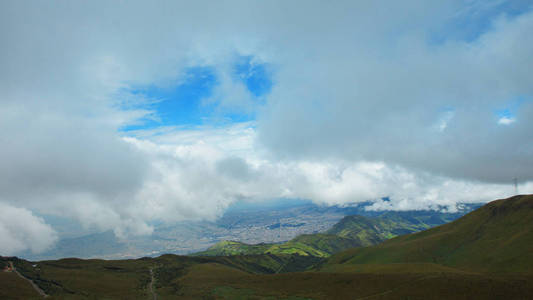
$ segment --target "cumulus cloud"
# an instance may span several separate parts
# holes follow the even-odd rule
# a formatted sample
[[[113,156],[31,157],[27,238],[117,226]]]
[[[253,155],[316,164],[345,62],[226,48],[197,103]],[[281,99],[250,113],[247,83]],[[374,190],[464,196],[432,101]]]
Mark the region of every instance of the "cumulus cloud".
[[[507,125],[509,125],[515,122],[517,120],[511,117],[503,117],[498,120],[498,124]]]
[[[309,63],[289,64],[279,72],[280,79],[274,89],[259,125],[262,141],[282,157],[303,158],[341,157],[353,160],[381,161],[451,177],[499,183],[507,182],[515,176],[527,180],[533,180],[530,136],[527,129],[532,127],[531,118],[525,117],[531,114],[533,102],[529,100],[533,97],[531,77],[527,75],[533,62],[528,52],[533,50],[533,42],[526,32],[533,28],[533,13],[529,12],[513,18],[501,15],[492,20],[492,27],[472,40],[446,40],[439,43],[427,41],[427,33],[424,28],[401,30],[390,24],[382,25],[388,34],[367,37],[354,34],[352,39],[316,46],[304,45],[320,53]],[[498,124],[493,112],[497,107],[504,106],[520,95],[528,99],[520,108],[513,129]],[[391,44],[392,33],[395,37]]]
[[[31,215],[31,211],[74,218],[87,228],[113,229],[118,236],[152,233],[152,220],[215,219],[236,199],[307,198],[322,204],[340,204],[356,201],[376,200],[375,208],[411,209],[487,200],[512,194],[511,181],[516,176],[522,183],[520,192],[530,192],[533,175],[533,122],[532,40],[533,14],[526,1],[515,1],[511,11],[500,1],[418,1],[338,1],[325,5],[322,1],[208,2],[181,3],[163,0],[152,6],[144,2],[43,2],[7,1],[0,3],[0,130],[0,201]],[[122,127],[160,118],[150,98],[128,92],[138,86],[172,87],[183,82],[188,67],[210,67],[218,84],[202,103],[214,106],[218,115],[243,113],[257,118],[250,123],[191,127],[167,127],[124,133]],[[234,65],[242,56],[272,67],[272,89],[258,100],[241,81],[235,80]],[[510,120],[494,118],[494,113],[519,98],[523,99]],[[9,252],[33,246],[24,242]],[[51,243],[53,234],[43,234]]]
[[[42,252],[52,246],[57,239],[57,235],[55,231],[40,218],[32,214],[29,210],[11,206],[5,203],[0,202],[0,232],[0,253],[3,255],[12,255],[21,251],[30,250],[34,253]]]
[[[355,202],[376,201],[372,209],[437,209],[443,207],[453,210],[458,202],[467,203],[491,200],[508,196],[514,192],[511,184],[492,184],[480,182],[469,182],[436,175],[426,172],[415,172],[400,166],[393,166],[380,162],[358,162],[335,160],[280,161],[261,153],[257,140],[257,131],[249,124],[241,124],[222,129],[206,128],[168,132],[163,136],[156,136],[153,141],[131,137],[125,139],[148,155],[153,164],[152,173],[137,198],[137,205],[132,201],[129,209],[141,219],[159,219],[170,222],[187,218],[217,218],[227,206],[237,199],[260,200],[279,198],[297,198],[310,199],[321,205],[343,205]],[[533,192],[532,185],[522,186],[522,192]],[[388,196],[388,202],[381,201]]]

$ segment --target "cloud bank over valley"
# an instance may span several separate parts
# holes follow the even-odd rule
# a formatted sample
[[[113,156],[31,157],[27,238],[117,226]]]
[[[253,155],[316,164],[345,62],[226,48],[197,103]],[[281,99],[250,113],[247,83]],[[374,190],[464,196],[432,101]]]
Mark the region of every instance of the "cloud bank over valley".
[[[5,1],[0,4],[0,143],[0,241],[0,254],[44,251],[57,241],[59,233],[40,216],[59,216],[76,222],[89,231],[113,230],[118,238],[152,234],[155,224],[169,224],[186,220],[216,220],[235,201],[266,201],[279,198],[306,199],[325,206],[370,201],[375,210],[454,209],[456,203],[482,202],[512,195],[516,177],[520,193],[533,193],[533,34],[533,11],[529,1],[338,1],[326,4],[320,1],[269,1],[193,2],[160,1],[153,5],[140,1],[43,2]]]

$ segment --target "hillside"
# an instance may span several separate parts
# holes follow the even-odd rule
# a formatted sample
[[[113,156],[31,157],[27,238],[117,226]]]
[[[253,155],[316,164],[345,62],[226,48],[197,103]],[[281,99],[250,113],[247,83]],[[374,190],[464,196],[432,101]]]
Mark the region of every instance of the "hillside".
[[[301,235],[287,242],[278,244],[264,244],[266,243],[251,245],[234,241],[223,241],[216,244],[204,251],[192,254],[192,256],[220,256],[243,255],[272,254],[278,255],[291,254],[297,254],[303,256],[328,257],[332,254],[350,248],[359,246],[358,241],[353,239],[340,237],[335,235],[321,234],[310,234],[308,235]]]
[[[217,243],[206,250],[205,251],[193,254],[192,256],[223,256],[238,255],[251,254],[249,255],[258,254],[264,254],[273,244],[262,243],[260,244],[248,244],[236,241],[223,241],[218,243]]]
[[[270,274],[305,271],[322,260],[312,256],[263,254],[263,255],[208,257],[193,257],[172,255],[168,254],[155,258],[146,258],[126,260],[111,260],[66,258],[58,260],[32,262],[14,257],[0,257],[0,265],[6,266],[11,262],[20,274],[34,283],[53,299],[103,299],[146,299],[149,295],[148,285],[151,280],[151,269],[153,273],[156,288],[160,294],[181,299],[180,294],[176,295],[176,280],[203,266],[214,266],[223,273],[216,274],[222,278],[234,273],[248,276],[256,274]],[[1,277],[0,286],[0,299],[26,299],[39,298],[28,281],[20,277],[14,272],[0,272]]]
[[[14,265],[20,274],[34,283],[53,299],[244,299],[471,299],[533,299],[533,237],[533,195],[495,201],[453,222],[421,232],[393,238],[376,246],[352,249],[337,254],[327,259],[309,255],[267,254],[202,257],[169,255],[131,260],[97,260],[67,259],[33,262],[13,257],[0,257],[0,266]],[[0,284],[0,297],[8,299],[28,299],[40,297],[28,282],[13,272],[3,272]],[[286,244],[293,244],[287,249],[296,249],[298,243],[326,249],[330,240],[347,238],[342,236],[327,234],[302,235]],[[362,237],[360,232],[352,232],[346,228],[365,228],[369,230],[376,224],[357,217],[349,217],[330,230],[340,235]],[[248,251],[261,251],[276,246],[282,248],[283,244],[274,245],[262,244]],[[237,243],[228,243],[227,246],[242,247]],[[376,225],[375,232],[385,233]]]
[[[533,268],[533,195],[524,195],[500,200],[493,201],[453,222],[421,232],[394,238],[376,246],[349,250],[336,254],[329,259],[326,265],[347,264],[367,264],[430,263],[473,271],[494,272],[532,272]]]
[[[400,235],[420,231],[446,222],[455,215],[430,211],[417,211],[415,212],[383,212],[371,217],[356,215],[344,217],[330,229],[324,233],[304,234],[283,243],[274,243],[248,244],[236,241],[223,241],[216,244],[204,251],[193,254],[195,256],[215,256],[238,255],[271,254],[297,254],[307,256],[328,257],[337,252],[356,247],[364,247],[378,244],[390,238]]]
[[[502,276],[498,274],[470,274],[450,268],[429,266],[421,264],[402,265],[394,270],[373,268],[365,270],[333,272],[329,271],[297,271],[307,270],[312,257],[295,255],[283,256],[268,255],[217,257],[188,257],[172,255],[164,255],[157,258],[143,258],[135,260],[96,260],[64,259],[51,261],[31,262],[11,257],[1,259],[12,261],[20,272],[35,283],[49,295],[48,299],[283,299],[287,300],[320,299],[364,299],[368,298],[385,299],[529,299],[533,296],[532,275]],[[30,284],[13,273],[2,273],[0,284],[0,299],[41,299]]]
[[[328,257],[332,254],[350,248],[359,246],[358,241],[352,239],[326,234],[309,234],[307,235],[301,235],[285,243],[273,245],[268,249],[267,248],[266,253],[277,254],[297,254],[305,256]]]

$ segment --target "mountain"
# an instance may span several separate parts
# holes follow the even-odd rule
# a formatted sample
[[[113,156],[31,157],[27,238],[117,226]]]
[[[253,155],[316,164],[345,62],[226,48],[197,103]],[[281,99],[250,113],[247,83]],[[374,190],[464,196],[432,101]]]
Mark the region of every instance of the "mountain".
[[[236,241],[224,241],[217,243],[204,251],[192,255],[198,256],[252,255],[257,254],[297,254],[306,256],[327,257],[335,253],[351,248],[375,245],[396,236],[416,232],[444,223],[457,216],[452,214],[433,211],[412,211],[400,212],[388,211],[378,213],[373,217],[367,217],[358,215],[346,216],[324,233],[308,234],[300,235],[284,243],[271,243],[249,244]]]
[[[127,252],[128,247],[126,243],[119,240],[112,231],[106,231],[104,232],[91,234],[80,237],[67,238],[61,239],[55,244],[53,248],[41,253],[38,255],[39,259],[51,259],[59,257],[104,257],[113,253]],[[25,256],[33,256],[29,251],[26,253],[21,253]]]
[[[262,243],[258,244],[248,244],[236,241],[222,241],[210,247],[206,250],[198,253],[190,254],[193,256],[221,256],[242,255],[247,254],[251,255],[256,254],[264,254],[273,244]]]
[[[172,298],[176,297],[180,299],[179,291],[177,279],[206,266],[217,270],[217,276],[226,277],[232,274],[271,274],[303,271],[320,262],[320,258],[310,256],[290,255],[274,255],[270,254],[241,256],[201,257],[180,256],[168,254],[155,258],[143,258],[132,260],[111,260],[66,258],[66,259],[32,262],[14,257],[0,257],[0,266],[14,265],[20,276],[14,272],[0,272],[0,299],[32,299],[38,296],[28,281],[32,282],[46,294],[58,299],[145,299],[150,295],[148,285],[152,279],[159,294],[166,294]]]
[[[149,256],[153,257],[167,253],[178,254],[187,254],[204,250],[220,241],[239,241],[249,245],[262,243],[279,244],[303,234],[310,234],[325,232],[345,216],[352,215],[359,215],[373,218],[390,215],[405,219],[414,224],[428,225],[423,229],[448,222],[479,206],[479,204],[467,204],[461,203],[453,207],[453,212],[427,211],[406,211],[402,212],[374,211],[368,209],[372,203],[368,202],[347,204],[343,206],[321,206],[308,201],[282,199],[278,201],[266,201],[262,203],[238,203],[229,208],[222,217],[213,222],[205,221],[185,221],[172,224],[154,223],[154,233],[148,236],[131,236],[126,240],[117,239],[111,231],[84,234],[85,230],[73,220],[63,217],[45,215],[41,216],[58,231],[59,241],[50,249],[42,253],[33,253],[29,251],[14,253],[18,256],[31,260],[58,259],[64,257],[119,259]],[[443,211],[449,208],[442,207]]]
[[[522,195],[506,199],[493,201],[453,222],[421,232],[397,237],[376,246],[349,250],[336,254],[328,260],[327,265],[344,264],[358,265],[363,264],[398,264],[429,263],[472,271],[495,272],[533,272],[533,195]]]
[[[494,201],[450,223],[420,232],[392,238],[376,246],[348,250],[334,255],[326,259],[309,255],[267,254],[203,257],[168,255],[127,260],[65,259],[33,262],[13,257],[0,257],[0,266],[14,266],[20,275],[13,272],[0,272],[0,299],[37,299],[39,289],[50,295],[50,299],[289,299],[520,299],[533,299],[533,237],[533,196],[529,195]],[[382,219],[371,221],[357,217],[347,217],[329,231],[345,237],[328,233],[303,236],[294,242],[314,245],[318,241],[326,241],[333,236],[340,238],[354,237],[353,241],[368,240],[361,233],[346,229],[357,228],[385,235],[391,230]],[[276,246],[263,244],[254,249],[264,251],[261,247]],[[382,229],[373,222],[383,222]]]

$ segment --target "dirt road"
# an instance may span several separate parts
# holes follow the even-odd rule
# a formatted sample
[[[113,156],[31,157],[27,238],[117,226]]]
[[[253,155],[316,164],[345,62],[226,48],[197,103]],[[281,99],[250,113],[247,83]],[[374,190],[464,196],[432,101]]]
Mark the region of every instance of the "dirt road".
[[[149,288],[151,295],[152,293],[152,298],[153,300],[157,300],[157,295],[154,288],[155,278],[153,272],[153,268],[150,268],[151,282],[149,284]]]
[[[14,273],[15,273],[21,278],[29,282],[35,291],[40,295],[45,298],[49,296],[41,289],[30,279],[25,277],[17,271],[12,262],[10,260],[9,263]]]

